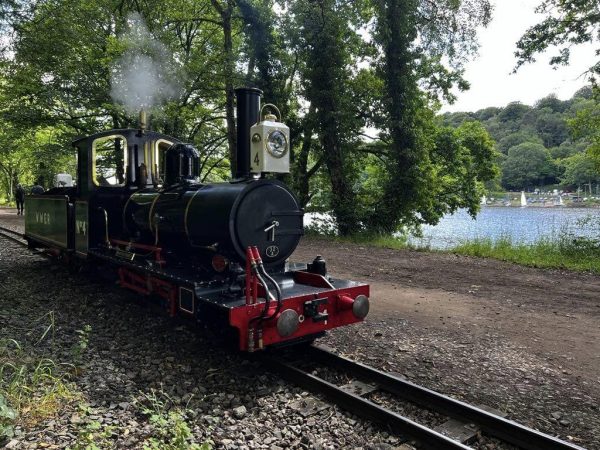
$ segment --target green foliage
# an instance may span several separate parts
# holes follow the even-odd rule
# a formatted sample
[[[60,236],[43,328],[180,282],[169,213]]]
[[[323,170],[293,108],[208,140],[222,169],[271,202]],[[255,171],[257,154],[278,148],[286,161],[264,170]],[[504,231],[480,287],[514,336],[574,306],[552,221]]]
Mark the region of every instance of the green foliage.
[[[314,108],[314,122],[323,154],[325,163],[331,182],[332,208],[338,223],[338,228],[343,235],[357,230],[358,223],[355,213],[356,202],[350,179],[355,177],[350,157],[359,131],[363,123],[353,113],[351,98],[348,94],[352,58],[351,49],[360,42],[357,35],[349,28],[349,21],[353,16],[352,7],[343,2],[331,0],[319,3],[297,2],[294,11],[297,21],[299,45],[302,50],[300,54],[306,63],[302,75],[305,83],[306,97]]]
[[[126,34],[132,12],[142,15],[155,41],[144,44],[150,47],[140,50],[145,53],[157,48],[157,41],[163,49],[152,61],[169,68],[179,89],[179,97],[153,110],[152,128],[196,143],[203,153],[202,174],[209,179],[222,180],[228,176],[227,129],[219,118],[224,114],[224,85],[215,80],[223,80],[224,56],[222,50],[223,34],[218,21],[217,11],[209,0],[203,1],[179,0],[168,4],[152,1],[137,5],[106,0],[91,2],[87,0],[46,0],[39,3],[30,15],[20,15],[13,20],[15,60],[5,60],[3,70],[6,80],[3,117],[17,127],[17,133],[31,137],[31,128],[52,126],[54,150],[63,149],[73,155],[68,141],[76,135],[133,125],[136,121],[111,96],[111,75],[124,51],[131,46]],[[237,37],[232,43],[234,52],[242,43]],[[41,160],[46,164],[51,158],[45,157]],[[235,28],[242,26],[237,22],[233,23]],[[46,177],[46,188],[50,180]]]
[[[488,108],[472,113],[451,113],[440,116],[439,120],[442,124],[457,127],[464,123],[479,121],[497,143],[497,148],[504,155],[497,160],[502,169],[501,183],[505,189],[522,190],[546,184],[557,184],[567,166],[561,161],[576,154],[589,152],[593,157],[600,142],[599,106],[593,94],[593,87],[579,89],[570,100],[563,101],[551,95],[540,100],[532,107],[516,102],[510,103],[504,108]],[[509,149],[514,149],[510,155]]]
[[[89,343],[89,339],[92,329],[90,325],[86,324],[82,329],[76,329],[77,341],[73,347],[72,352],[74,360],[75,365],[79,365],[83,356],[87,350]]]
[[[536,12],[545,16],[542,21],[528,29],[518,42],[515,54],[518,59],[516,70],[525,63],[535,61],[535,56],[542,53],[550,48],[557,47],[557,53],[550,60],[550,65],[566,65],[570,62],[571,46],[589,42],[600,42],[600,29],[598,25],[600,21],[600,4],[595,0],[543,0],[537,8]],[[592,76],[600,74],[600,61],[596,61],[588,70]],[[595,54],[600,55],[600,48]]]
[[[509,149],[507,157],[503,163],[503,184],[508,187],[517,190],[524,187],[527,188],[545,184],[555,174],[555,167],[550,157],[550,153],[543,145],[527,142],[518,145]]]
[[[493,171],[482,160],[492,154],[461,141],[460,133],[439,130],[433,117],[441,99],[454,100],[454,88],[467,89],[462,67],[477,50],[476,29],[490,22],[492,6],[489,0],[448,0],[433,2],[420,0],[346,1],[196,0],[121,2],[114,0],[42,0],[21,11],[18,0],[13,0],[1,12],[2,25],[11,32],[10,48],[15,58],[3,58],[0,70],[0,125],[7,124],[12,133],[3,132],[10,154],[4,172],[4,191],[9,197],[16,182],[31,182],[42,176],[47,188],[55,172],[74,170],[68,141],[71,136],[136,123],[117,98],[111,98],[111,77],[122,76],[124,58],[133,48],[137,54],[153,57],[157,74],[177,81],[176,94],[153,111],[152,128],[195,143],[201,150],[203,178],[213,182],[227,178],[229,161],[235,164],[235,128],[233,120],[233,87],[249,82],[263,89],[267,101],[278,103],[291,127],[294,144],[292,175],[287,178],[305,207],[333,211],[339,231],[344,234],[368,228],[381,231],[434,223],[446,212],[462,206],[475,210],[482,184]],[[133,13],[144,19],[147,29],[141,42],[132,38]],[[438,144],[452,140],[452,152],[447,153]],[[17,142],[17,136],[28,136],[29,145],[25,142]],[[368,129],[377,129],[372,137],[363,136]]]
[[[145,440],[142,447],[146,450],[210,450],[212,447],[211,442],[205,442],[201,444],[195,442],[192,432],[186,420],[186,411],[168,407],[171,402],[166,394],[160,394],[152,391],[148,394],[144,394],[140,399],[136,400],[136,404],[140,407],[141,413],[148,417],[149,422],[152,427],[152,435]]]
[[[535,108],[541,110],[546,109],[552,112],[557,113],[563,113],[568,107],[570,103],[561,101],[555,94],[551,94],[539,100],[535,104]],[[577,92],[574,97],[578,96]]]
[[[549,148],[560,145],[563,142],[568,138],[568,129],[563,114],[559,112],[554,112],[549,108],[542,108],[537,115],[535,125],[538,135],[542,140],[545,147]]]
[[[597,167],[600,171],[600,87],[595,86],[591,93],[591,97],[586,101],[580,102],[580,106],[577,111],[575,117],[568,122],[570,126],[574,137],[584,140],[589,143],[588,153],[596,162]]]
[[[43,354],[33,345],[24,346],[12,339],[0,339],[0,445],[4,438],[10,438],[16,424],[26,428],[33,426],[46,419],[52,417],[72,402],[79,399],[79,393],[75,391],[69,381],[71,365],[58,363]],[[52,323],[44,332],[38,343],[45,339],[49,334]]]
[[[0,445],[7,439],[11,439],[14,435],[14,423],[17,418],[17,413],[14,409],[9,406],[5,397],[0,392]]]
[[[559,164],[561,160],[569,157],[579,153],[585,153],[589,146],[586,141],[581,141],[573,142],[569,140],[563,142],[557,147],[550,148],[549,150],[552,158]]]
[[[435,141],[435,147],[431,154],[437,177],[437,197],[439,204],[434,206],[440,213],[451,213],[460,208],[467,208],[471,215],[475,216],[479,207],[479,200],[483,194],[483,182],[496,178],[499,169],[493,163],[496,153],[494,149],[494,144],[486,130],[477,122],[465,122],[455,130],[448,128],[439,129],[436,134]]]
[[[523,143],[528,142],[543,144],[542,139],[536,134],[529,131],[518,131],[508,135],[499,140],[497,144],[498,150],[504,154],[507,154],[510,148]]]
[[[600,178],[600,173],[598,172],[596,163],[592,157],[585,153],[578,153],[563,160],[562,163],[565,169],[563,176],[561,178],[561,183],[570,186],[579,186],[586,183],[597,182]]]
[[[532,108],[519,102],[511,102],[504,108],[502,108],[498,115],[498,119],[509,126],[518,127],[519,122],[523,120],[525,116]]]
[[[76,441],[71,450],[101,450],[114,447],[114,438],[117,432],[117,427],[104,425],[97,421],[91,421],[79,430]]]
[[[491,8],[488,1],[423,2],[411,0],[392,0],[373,3],[376,19],[375,40],[382,50],[377,60],[377,74],[383,81],[382,97],[376,103],[381,109],[377,124],[382,131],[379,142],[364,148],[378,158],[374,172],[379,178],[367,207],[362,213],[362,223],[369,232],[389,233],[400,229],[415,229],[424,223],[435,223],[446,213],[463,206],[475,211],[479,202],[475,200],[488,171],[480,171],[482,165],[473,163],[479,157],[450,130],[437,129],[433,107],[442,98],[453,101],[452,88],[466,89],[468,85],[462,78],[461,63],[476,50],[475,26],[488,24]],[[451,61],[450,68],[441,63],[445,58]]]

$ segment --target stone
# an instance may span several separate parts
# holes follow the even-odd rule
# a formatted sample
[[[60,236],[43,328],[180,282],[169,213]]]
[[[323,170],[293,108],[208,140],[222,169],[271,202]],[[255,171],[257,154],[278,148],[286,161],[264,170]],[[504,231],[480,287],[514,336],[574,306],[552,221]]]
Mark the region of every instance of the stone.
[[[236,418],[238,419],[242,419],[247,414],[247,410],[245,406],[244,407],[243,405],[233,409],[233,413]]]
[[[73,414],[70,419],[70,423],[73,424],[80,424],[84,421],[76,414]]]

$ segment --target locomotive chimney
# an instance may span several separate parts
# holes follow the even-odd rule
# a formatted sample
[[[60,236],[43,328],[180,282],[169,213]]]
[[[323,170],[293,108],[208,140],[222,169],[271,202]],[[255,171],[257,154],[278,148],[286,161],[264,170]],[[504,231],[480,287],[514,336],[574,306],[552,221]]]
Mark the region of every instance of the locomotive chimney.
[[[236,153],[237,165],[233,174],[235,179],[246,178],[250,177],[250,128],[259,121],[260,107],[260,98],[262,91],[256,88],[237,88],[235,91],[237,102],[237,146]]]

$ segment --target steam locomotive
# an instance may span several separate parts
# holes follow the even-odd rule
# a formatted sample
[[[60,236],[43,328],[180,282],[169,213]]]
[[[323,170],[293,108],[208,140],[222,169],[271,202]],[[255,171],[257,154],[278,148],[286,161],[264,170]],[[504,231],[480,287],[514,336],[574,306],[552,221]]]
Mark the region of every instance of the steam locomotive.
[[[293,193],[272,175],[289,172],[290,145],[289,130],[273,112],[279,112],[273,105],[260,106],[261,90],[240,87],[236,90],[237,134],[237,167],[234,179],[223,183],[200,183],[199,178],[203,157],[196,148],[175,138],[146,129],[142,114],[139,129],[114,129],[75,140],[73,144],[77,151],[77,186],[56,187],[40,195],[27,196],[25,212],[25,235],[30,247],[43,249],[72,264],[112,267],[121,286],[160,299],[171,316],[184,316],[232,331],[240,350],[252,352],[269,346],[311,341],[330,329],[362,321],[369,312],[369,286],[364,283],[334,278],[328,275],[325,261],[319,256],[308,264],[290,263],[289,259],[303,235],[303,211]]]

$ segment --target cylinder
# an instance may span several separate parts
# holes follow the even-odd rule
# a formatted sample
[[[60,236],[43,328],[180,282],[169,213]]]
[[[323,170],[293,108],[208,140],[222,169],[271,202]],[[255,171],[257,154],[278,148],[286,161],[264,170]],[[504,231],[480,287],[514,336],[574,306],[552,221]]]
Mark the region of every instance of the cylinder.
[[[238,88],[234,90],[236,95],[237,131],[237,140],[236,159],[237,161],[234,174],[234,178],[238,179],[250,177],[250,128],[259,121],[260,107],[260,98],[263,92],[256,88]]]

